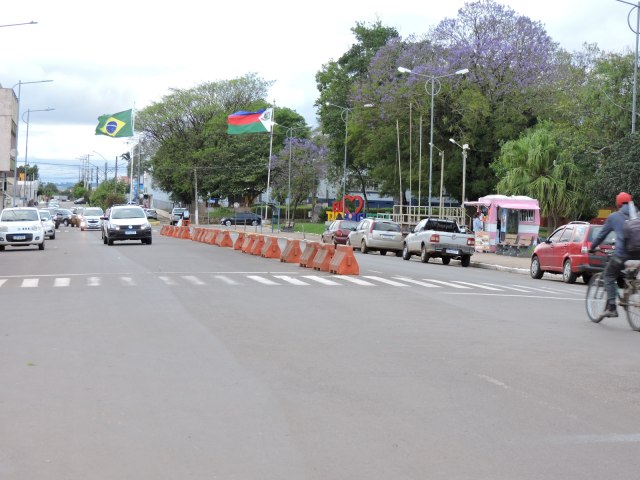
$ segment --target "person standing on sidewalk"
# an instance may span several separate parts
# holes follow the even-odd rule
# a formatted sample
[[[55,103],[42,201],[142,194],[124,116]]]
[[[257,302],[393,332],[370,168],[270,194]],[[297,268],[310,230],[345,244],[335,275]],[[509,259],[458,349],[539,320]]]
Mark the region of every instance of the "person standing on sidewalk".
[[[473,232],[475,233],[483,231],[483,227],[482,214],[479,210],[475,215],[473,221]]]

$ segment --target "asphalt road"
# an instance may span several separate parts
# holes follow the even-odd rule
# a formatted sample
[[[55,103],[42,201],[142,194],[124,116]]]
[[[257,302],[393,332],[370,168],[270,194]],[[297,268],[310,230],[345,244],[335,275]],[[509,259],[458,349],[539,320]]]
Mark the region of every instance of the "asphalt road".
[[[0,254],[0,479],[349,479],[574,479],[595,478],[637,479],[640,468],[640,336],[630,330],[623,317],[596,325],[587,320],[583,300],[587,287],[503,272],[397,258],[356,254],[362,273],[357,277],[341,277],[201,243],[154,235],[153,245],[130,244],[102,245],[99,233],[61,227],[54,241],[47,241],[45,250],[8,249]]]

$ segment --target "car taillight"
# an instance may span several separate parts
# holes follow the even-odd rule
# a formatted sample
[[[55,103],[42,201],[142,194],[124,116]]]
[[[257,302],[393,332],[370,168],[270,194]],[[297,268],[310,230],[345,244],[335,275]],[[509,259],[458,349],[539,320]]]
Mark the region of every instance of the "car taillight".
[[[432,234],[430,237],[430,242],[435,243],[439,243],[439,234]]]
[[[467,246],[473,246],[471,247],[475,246],[475,238],[468,238],[467,241]]]

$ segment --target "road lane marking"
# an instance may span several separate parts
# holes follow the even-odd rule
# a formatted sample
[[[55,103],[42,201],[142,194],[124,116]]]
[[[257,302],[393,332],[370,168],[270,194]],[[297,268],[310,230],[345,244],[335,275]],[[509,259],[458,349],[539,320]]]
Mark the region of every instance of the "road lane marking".
[[[365,276],[365,278],[378,281],[378,282],[386,284],[397,287],[408,287],[408,285],[381,277],[373,276]]]
[[[455,281],[454,280],[455,284],[468,285],[472,287],[489,290],[496,291],[500,291],[500,288],[498,288],[476,284],[468,282],[460,281]]]
[[[481,379],[487,382],[505,389],[508,390],[511,388],[506,384],[492,377],[486,375],[480,374],[476,375]]]
[[[269,279],[259,276],[254,275],[250,275],[247,277],[259,283],[266,285],[280,285],[280,284]]]
[[[229,285],[238,285],[240,284],[236,281],[224,275],[214,275],[213,277],[218,280],[220,280],[225,283]]]
[[[522,288],[518,288],[510,286],[500,285],[489,283],[485,283],[485,285],[493,286],[498,287],[504,289],[521,292],[526,293],[530,293],[531,290],[529,290]]]
[[[8,280],[4,279],[0,279],[0,287],[2,287],[2,285]]]
[[[306,276],[303,276],[303,278],[306,278],[325,285],[333,286],[337,286],[342,285],[339,283],[320,276],[310,275]]]
[[[355,277],[345,276],[343,276],[339,279],[359,285],[364,286],[376,286],[375,284]]]
[[[87,278],[87,285],[91,287],[95,287],[100,286],[101,280],[99,277],[93,277],[93,276]]]
[[[136,286],[136,282],[130,277],[121,277],[121,281],[124,286]]]
[[[418,280],[416,280],[405,277],[396,276],[395,279],[414,284],[429,288],[441,288],[441,286],[440,285],[436,285]]]
[[[608,434],[596,434],[578,435],[557,437],[553,437],[552,440],[554,443],[567,444],[584,444],[623,443],[640,443],[640,433],[633,433],[623,434],[612,433]]]
[[[70,284],[70,278],[55,278],[54,281],[54,287],[68,287]]]
[[[188,275],[184,275],[186,276],[182,276],[182,278],[193,285],[200,286],[206,285],[205,284],[205,282],[204,282],[197,277],[196,276]]]
[[[433,282],[447,286],[448,286],[459,289],[469,289],[472,287],[462,286],[464,285],[459,285],[449,282],[442,281],[433,279],[422,279],[429,282]]]
[[[166,276],[159,276],[159,279],[169,286],[173,286],[177,285],[177,282],[171,278]]]
[[[292,277],[287,275],[274,275],[274,277],[280,279],[289,283],[293,285],[302,286],[309,286],[310,284],[301,280]]]
[[[29,279],[24,279],[22,282],[21,287],[26,288],[33,288],[38,287],[39,282],[39,278],[27,278]]]

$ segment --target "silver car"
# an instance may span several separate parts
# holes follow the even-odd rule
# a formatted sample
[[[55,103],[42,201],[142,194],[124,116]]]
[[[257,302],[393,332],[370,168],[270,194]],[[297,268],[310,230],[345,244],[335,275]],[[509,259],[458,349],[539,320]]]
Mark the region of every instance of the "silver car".
[[[102,229],[102,222],[101,218],[104,214],[102,208],[98,207],[86,207],[79,216],[79,226],[82,231],[92,229],[98,230]]]
[[[402,256],[403,242],[404,237],[400,225],[394,221],[372,218],[364,218],[358,225],[355,230],[349,233],[347,240],[347,244],[359,249],[363,253],[367,253],[370,251],[377,251],[382,255],[386,255],[387,251],[394,251],[397,256]]]
[[[45,209],[39,209],[41,219],[44,229],[45,233],[45,237],[51,239],[51,240],[55,239],[56,231],[55,233],[56,226],[55,228],[55,223],[52,216],[50,211]]]

